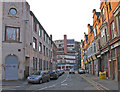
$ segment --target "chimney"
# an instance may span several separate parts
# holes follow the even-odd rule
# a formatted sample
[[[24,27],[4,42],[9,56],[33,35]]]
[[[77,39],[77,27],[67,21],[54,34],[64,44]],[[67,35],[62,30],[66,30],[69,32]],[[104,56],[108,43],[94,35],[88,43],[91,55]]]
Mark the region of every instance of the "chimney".
[[[90,25],[91,24],[88,24],[88,28]]]
[[[50,35],[50,39],[52,40],[52,35]]]
[[[93,9],[93,13],[96,13],[96,9]]]
[[[67,35],[64,35],[64,52],[66,55],[67,51]]]

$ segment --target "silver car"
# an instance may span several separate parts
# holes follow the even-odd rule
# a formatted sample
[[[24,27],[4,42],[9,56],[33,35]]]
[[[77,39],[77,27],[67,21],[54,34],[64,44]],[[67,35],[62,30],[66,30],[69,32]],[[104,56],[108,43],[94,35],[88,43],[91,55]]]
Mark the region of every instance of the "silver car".
[[[49,83],[50,79],[50,76],[48,72],[46,71],[39,71],[32,74],[32,75],[27,77],[28,84],[29,83],[40,83],[47,82],[48,81]]]
[[[84,74],[85,72],[86,71],[80,68],[78,71],[79,74]]]

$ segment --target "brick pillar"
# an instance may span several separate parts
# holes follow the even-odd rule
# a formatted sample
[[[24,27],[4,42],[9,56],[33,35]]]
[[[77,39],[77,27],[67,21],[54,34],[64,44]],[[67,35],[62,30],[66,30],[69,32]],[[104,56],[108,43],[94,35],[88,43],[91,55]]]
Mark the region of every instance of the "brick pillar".
[[[64,35],[64,52],[66,55],[67,51],[67,35]]]

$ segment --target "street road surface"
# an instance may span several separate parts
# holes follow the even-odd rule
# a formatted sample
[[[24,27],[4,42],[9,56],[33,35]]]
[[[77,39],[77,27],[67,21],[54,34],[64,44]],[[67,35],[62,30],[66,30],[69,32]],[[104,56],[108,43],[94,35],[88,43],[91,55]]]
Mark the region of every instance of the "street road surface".
[[[80,76],[80,74],[70,74],[67,72],[65,73],[56,80],[52,80],[49,82],[44,83],[40,84],[28,84],[27,82],[22,85],[14,86],[3,86],[3,90],[98,90],[97,88],[90,83]]]

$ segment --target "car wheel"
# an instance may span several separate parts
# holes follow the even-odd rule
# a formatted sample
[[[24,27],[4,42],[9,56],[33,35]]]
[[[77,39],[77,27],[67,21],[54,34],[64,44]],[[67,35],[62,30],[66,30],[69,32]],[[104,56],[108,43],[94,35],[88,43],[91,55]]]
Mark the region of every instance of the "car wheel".
[[[28,84],[31,84],[31,82],[28,82]]]
[[[43,80],[41,78],[39,82],[41,85],[43,82]]]
[[[55,79],[57,80],[58,79],[58,75]]]
[[[50,77],[47,81],[48,83],[50,81]]]

